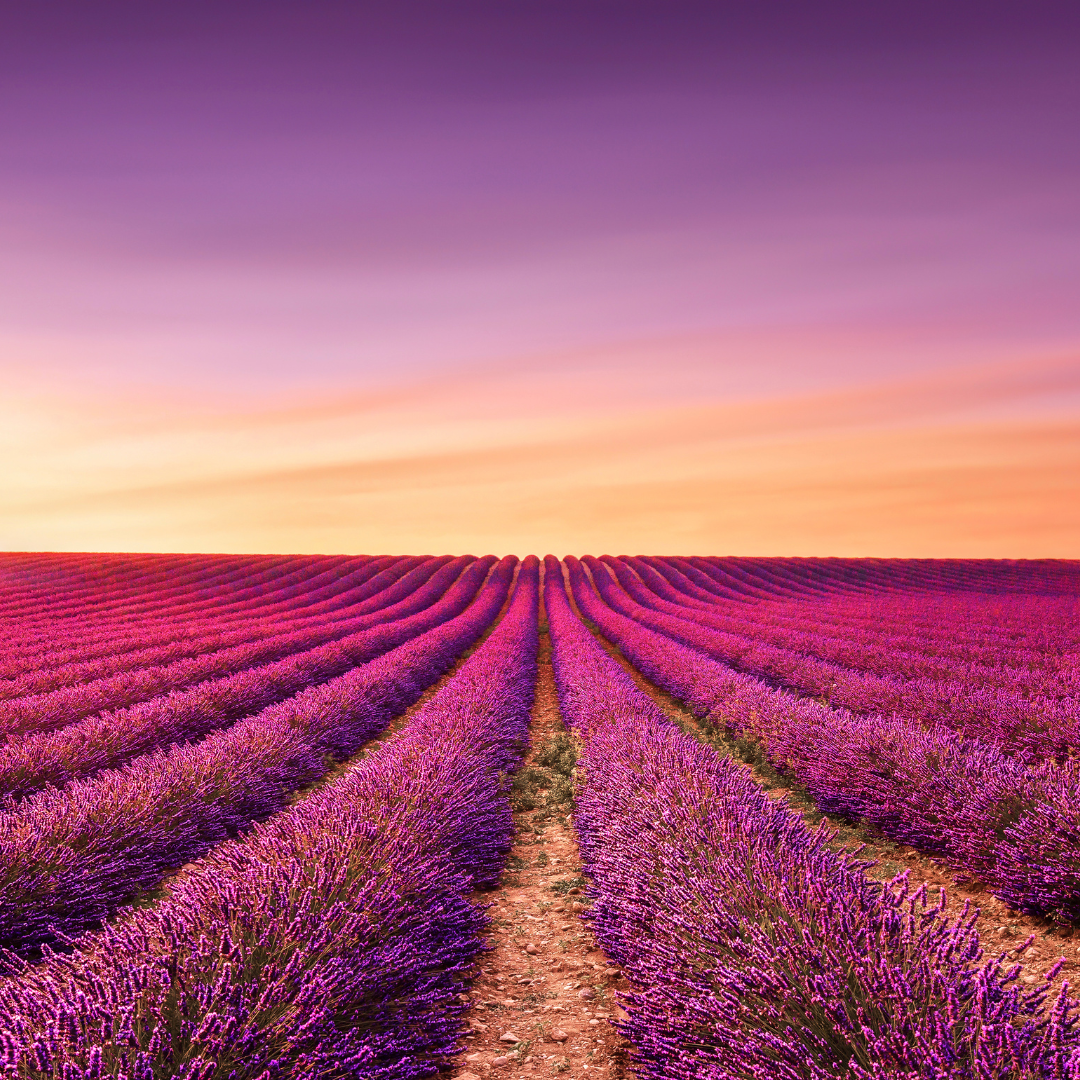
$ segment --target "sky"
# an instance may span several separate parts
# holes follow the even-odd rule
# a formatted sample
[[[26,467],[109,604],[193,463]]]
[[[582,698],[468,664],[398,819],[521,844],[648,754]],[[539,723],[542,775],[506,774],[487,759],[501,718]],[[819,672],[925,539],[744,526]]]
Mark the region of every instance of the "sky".
[[[1080,558],[1080,13],[1065,3],[694,3],[681,1],[165,3],[0,4],[0,548],[10,550],[663,553]]]

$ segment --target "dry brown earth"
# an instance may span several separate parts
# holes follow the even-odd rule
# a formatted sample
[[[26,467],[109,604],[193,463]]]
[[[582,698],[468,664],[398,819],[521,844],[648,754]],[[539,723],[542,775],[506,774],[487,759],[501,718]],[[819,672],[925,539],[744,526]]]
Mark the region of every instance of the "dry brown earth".
[[[481,973],[470,995],[468,1048],[453,1065],[452,1075],[460,1080],[494,1077],[626,1078],[627,1045],[609,1022],[620,1012],[614,994],[627,984],[598,948],[581,915],[585,907],[577,843],[568,816],[569,804],[555,801],[560,791],[560,773],[540,763],[552,739],[564,734],[550,662],[550,642],[545,632],[542,636],[536,704],[533,711],[530,750],[519,776],[531,782],[515,784],[515,839],[506,870],[497,889],[474,898],[490,906],[489,951],[483,956]]]

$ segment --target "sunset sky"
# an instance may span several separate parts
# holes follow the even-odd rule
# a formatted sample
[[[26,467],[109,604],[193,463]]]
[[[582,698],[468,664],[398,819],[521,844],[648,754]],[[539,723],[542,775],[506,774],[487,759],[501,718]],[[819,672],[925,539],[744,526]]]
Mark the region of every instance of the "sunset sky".
[[[1080,558],[1080,8],[1063,3],[690,3],[673,0],[121,3],[81,1],[0,7],[0,549],[15,550],[810,554]]]

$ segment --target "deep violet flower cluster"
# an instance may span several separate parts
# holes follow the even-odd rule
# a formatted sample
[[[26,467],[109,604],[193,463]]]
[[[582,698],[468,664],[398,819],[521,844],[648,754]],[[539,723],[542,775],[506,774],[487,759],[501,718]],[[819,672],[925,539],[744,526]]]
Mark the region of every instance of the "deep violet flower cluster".
[[[983,686],[973,674],[946,680],[928,678],[906,679],[863,672],[762,641],[749,626],[737,634],[724,629],[724,620],[701,608],[682,606],[661,598],[635,577],[629,566],[617,560],[600,561],[586,557],[604,599],[620,613],[737,669],[860,714],[898,714],[924,723],[945,724],[970,737],[995,743],[1007,750],[1062,758],[1080,742],[1080,700],[1066,696],[1052,698],[1042,691],[1032,698],[1017,690]],[[613,581],[609,569],[617,575],[619,581]]]
[[[11,603],[9,589],[0,603],[0,625],[18,629],[18,636],[0,646],[0,672],[5,678],[30,669],[26,665],[37,651],[59,645],[49,662],[61,659],[67,639],[68,660],[98,656],[103,642],[110,641],[117,652],[125,649],[125,638],[140,644],[145,640],[163,640],[160,632],[179,625],[195,625],[209,618],[242,623],[248,614],[274,602],[274,596],[283,586],[293,592],[292,603],[302,607],[307,601],[304,583],[313,575],[332,590],[339,581],[344,586],[374,563],[384,563],[376,571],[389,567],[395,559],[328,559],[324,557],[279,559],[273,567],[258,559],[240,559],[232,570],[222,574],[220,558],[201,556],[190,559],[191,568],[180,569],[169,556],[149,556],[156,564],[154,574],[118,574],[115,580],[100,584],[81,600],[73,598],[78,591],[69,578],[52,565],[57,556],[36,556],[36,560],[48,559],[46,565],[25,576],[33,583],[29,597],[20,603]],[[0,584],[21,577],[6,558],[0,562]],[[72,655],[70,645],[86,647]],[[93,556],[106,563],[106,556]]]
[[[646,605],[685,618],[699,618],[695,611],[707,614],[706,624],[860,671],[910,680],[925,677],[941,680],[973,679],[982,684],[1057,698],[1075,694],[1080,687],[1080,668],[1075,650],[1080,643],[1069,639],[1078,612],[1075,598],[979,598],[970,594],[881,596],[855,604],[852,597],[776,599],[771,604],[732,602],[716,582],[709,582],[715,593],[694,583],[710,580],[687,559],[653,560],[601,556],[631,595]],[[1024,644],[1021,627],[1003,635],[1001,623],[1009,614],[1028,615],[1039,610],[1039,647]],[[619,572],[631,569],[648,585],[646,592],[636,593],[637,579]],[[1060,625],[1047,627],[1047,617],[1057,615]]]
[[[473,561],[462,589],[452,588],[423,625],[411,627],[407,643],[343,674],[193,743],[159,751],[60,789],[45,789],[0,814],[0,945],[21,952],[91,927],[133,895],[158,884],[165,873],[197,857],[257,819],[282,808],[296,789],[324,775],[330,761],[351,755],[411,703],[450,666],[456,656],[481,635],[503,605],[517,560],[510,556],[499,563],[473,603],[467,608],[494,558]]]
[[[284,658],[161,696],[124,709],[104,712],[60,728],[9,739],[0,749],[0,795],[19,799],[49,784],[58,786],[164,747],[198,738],[368,661],[460,612],[472,599],[495,559],[490,556],[478,561],[467,557],[447,562],[404,599],[350,621],[349,632],[329,630],[320,634],[338,639],[307,649],[304,634],[285,635],[291,643]],[[410,573],[384,592],[393,593],[411,577]]]
[[[318,625],[165,665],[131,669],[103,679],[0,702],[0,733],[10,738],[13,734],[55,729],[104,709],[116,708],[281,659],[391,619],[414,613],[437,599],[471,559],[464,557],[452,561],[448,558],[421,565],[384,590],[357,605],[346,620],[322,620]]]
[[[165,900],[83,940],[71,955],[53,955],[0,985],[0,1051],[6,1075],[31,1080],[182,1078],[186,1080],[277,1080],[281,1078],[399,1080],[432,1075],[460,1045],[462,1004],[458,997],[481,946],[485,915],[463,894],[493,882],[509,849],[512,822],[503,776],[519,759],[525,743],[536,678],[538,561],[532,556],[521,566],[514,598],[500,624],[450,681],[418,711],[400,734],[378,747],[348,773],[189,868]]]
[[[830,852],[827,831],[811,832],[797,815],[770,800],[746,770],[673,727],[577,619],[567,602],[558,561],[547,557],[544,598],[553,641],[553,662],[563,717],[584,743],[579,763],[584,773],[575,816],[598,940],[636,987],[625,999],[630,1015],[619,1026],[636,1047],[635,1072],[644,1080],[817,1080],[827,1078],[1044,1078],[1080,1076],[1080,1046],[1065,990],[1048,1010],[1045,991],[1022,992],[997,960],[979,966],[980,945],[970,918],[949,924],[921,891],[910,893],[902,878],[885,887],[866,877],[860,864]]]
[[[243,622],[239,622],[227,611],[215,610],[213,615],[184,619],[183,634],[178,640],[175,629],[151,624],[136,632],[107,636],[97,641],[83,639],[66,647],[55,640],[34,652],[21,652],[18,658],[12,648],[0,653],[0,700],[48,692],[64,687],[99,680],[121,672],[163,665],[277,635],[328,615],[335,618],[337,608],[353,608],[393,583],[409,569],[404,560],[384,559],[367,561],[364,566],[343,574],[333,569],[320,574],[290,575],[288,585],[276,582],[272,590],[262,592],[257,603],[244,603]],[[394,563],[401,563],[380,581],[371,581]],[[319,584],[324,577],[329,584]],[[415,566],[422,560],[411,560]]]
[[[574,595],[583,614],[647,677],[733,736],[757,740],[771,763],[803,786],[821,810],[871,822],[895,839],[946,857],[956,869],[984,882],[994,894],[1021,910],[1052,913],[1075,920],[1080,914],[1080,761],[1029,767],[989,745],[961,738],[948,728],[924,725],[898,717],[862,717],[788,694],[713,661],[609,608],[599,597],[576,560],[566,560]]]

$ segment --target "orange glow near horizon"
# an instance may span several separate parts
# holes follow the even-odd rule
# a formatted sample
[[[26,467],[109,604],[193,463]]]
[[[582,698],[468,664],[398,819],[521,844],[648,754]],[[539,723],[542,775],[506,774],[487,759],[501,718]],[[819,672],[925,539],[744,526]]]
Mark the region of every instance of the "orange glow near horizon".
[[[1080,558],[1080,364],[1057,361],[968,368],[920,378],[797,395],[724,400],[660,400],[644,378],[633,393],[603,397],[612,372],[582,376],[580,365],[446,377],[371,394],[243,410],[222,401],[214,412],[154,399],[62,407],[58,401],[19,402],[3,425],[24,467],[4,480],[5,549],[263,552],[613,552],[940,557]]]

